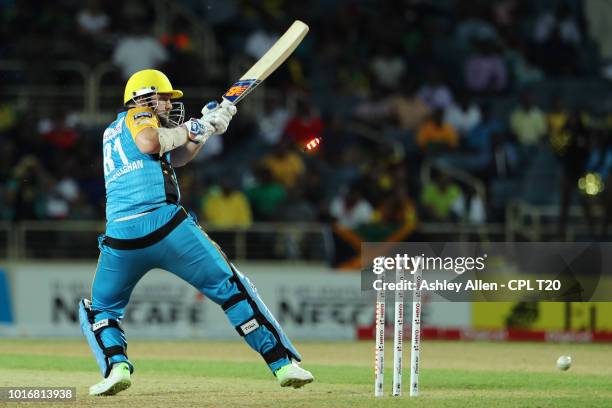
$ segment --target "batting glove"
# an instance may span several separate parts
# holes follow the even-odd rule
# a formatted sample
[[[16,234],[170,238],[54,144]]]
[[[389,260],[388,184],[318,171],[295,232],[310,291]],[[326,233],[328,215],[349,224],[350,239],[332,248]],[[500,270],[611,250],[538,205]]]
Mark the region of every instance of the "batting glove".
[[[203,143],[211,136],[216,133],[216,127],[208,120],[202,119],[192,118],[183,124],[187,129],[189,133],[188,137],[191,142],[198,144]]]
[[[215,100],[207,104],[202,110],[202,119],[210,122],[215,128],[214,135],[220,135],[225,133],[233,117],[237,113],[237,108],[233,105],[220,105]]]

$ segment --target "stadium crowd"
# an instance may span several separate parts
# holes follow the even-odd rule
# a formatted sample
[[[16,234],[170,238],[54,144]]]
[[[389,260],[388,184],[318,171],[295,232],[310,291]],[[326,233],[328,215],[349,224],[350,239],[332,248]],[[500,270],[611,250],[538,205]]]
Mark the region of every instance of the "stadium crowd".
[[[610,209],[612,188],[604,188],[612,163],[609,141],[612,119],[606,64],[612,56],[612,40],[602,22],[612,11],[605,2],[570,0],[545,1],[507,0],[458,2],[425,0],[308,2],[223,0],[203,2],[184,0],[176,3],[212,29],[226,67],[237,54],[257,60],[296,16],[310,24],[311,32],[294,57],[265,83],[268,88],[297,96],[298,103],[291,109],[278,98],[268,97],[260,115],[240,115],[221,143],[213,143],[195,164],[178,170],[185,205],[195,210],[206,225],[243,229],[258,221],[309,221],[332,222],[343,241],[408,239],[418,233],[418,222],[471,223],[504,222],[506,203],[515,198],[539,204],[561,204],[559,236],[562,240],[570,201],[601,202]],[[91,65],[112,61],[118,69],[110,81],[119,88],[133,71],[153,66],[166,72],[176,86],[207,86],[222,90],[236,78],[209,75],[194,47],[190,22],[177,17],[160,36],[153,33],[160,8],[145,0],[79,2],[72,0],[44,3],[28,0],[3,0],[0,15],[0,60],[26,61],[23,71],[1,72],[3,86],[30,88],[67,84],[72,78],[50,74],[48,67],[60,61],[79,60]],[[84,124],[69,104],[49,103],[34,110],[16,100],[0,100],[0,219],[12,222],[47,219],[104,219],[104,194],[100,147],[103,127]],[[322,136],[322,143],[315,151],[303,152],[306,141]],[[484,197],[459,173],[487,186]],[[428,177],[420,177],[423,164],[432,167]]]

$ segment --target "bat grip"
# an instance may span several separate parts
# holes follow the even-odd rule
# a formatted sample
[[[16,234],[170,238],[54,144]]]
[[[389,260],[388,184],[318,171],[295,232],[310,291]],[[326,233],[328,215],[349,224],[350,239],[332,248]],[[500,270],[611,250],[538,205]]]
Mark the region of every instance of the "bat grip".
[[[233,105],[230,101],[224,98],[223,98],[221,103],[221,107],[227,107]]]

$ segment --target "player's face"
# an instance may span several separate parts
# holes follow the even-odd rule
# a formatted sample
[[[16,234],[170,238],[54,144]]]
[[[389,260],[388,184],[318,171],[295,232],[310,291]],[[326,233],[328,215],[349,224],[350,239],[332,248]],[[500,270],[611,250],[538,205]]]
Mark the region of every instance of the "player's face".
[[[153,97],[157,99],[156,110],[155,108],[156,113],[161,114],[167,114],[172,109],[171,96],[170,94],[158,94]]]

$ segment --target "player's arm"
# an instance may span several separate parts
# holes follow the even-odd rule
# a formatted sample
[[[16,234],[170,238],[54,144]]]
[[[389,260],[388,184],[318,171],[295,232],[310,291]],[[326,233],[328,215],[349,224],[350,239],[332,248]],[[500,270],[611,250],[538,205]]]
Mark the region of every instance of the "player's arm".
[[[140,151],[145,154],[154,154],[158,153],[160,156],[165,153],[177,149],[181,148],[192,139],[194,140],[198,139],[207,132],[209,137],[214,131],[214,127],[210,126],[198,134],[193,134],[189,132],[185,126],[181,126],[173,128],[160,128],[148,127],[139,131],[134,138],[135,143]]]
[[[203,109],[204,115],[202,119],[192,119],[181,126],[173,128],[160,128],[158,122],[152,118],[140,119],[147,113],[130,112],[129,117],[132,121],[127,124],[134,135],[134,141],[141,152],[145,154],[163,154],[170,151],[175,150],[172,156],[173,165],[181,166],[190,161],[197,153],[205,142],[210,136],[220,134],[225,132],[233,115],[236,111],[235,106],[221,108],[215,105],[214,112]],[[141,114],[137,123],[132,119]]]
[[[173,167],[181,167],[185,165],[191,161],[197,154],[201,149],[204,143],[188,143],[174,150],[171,155],[170,160]]]
[[[160,122],[157,116],[151,108],[139,106],[129,109],[125,118],[125,123],[136,145],[141,152],[145,154],[158,154],[173,149],[170,147],[173,143],[175,148],[180,146],[186,143],[188,139],[188,133],[186,128],[165,129],[160,127]]]
[[[159,153],[160,149],[159,138],[158,133],[156,128],[152,127],[147,127],[136,134],[134,140],[138,148],[142,153],[146,154],[150,154]]]
[[[217,102],[209,102],[202,110],[202,119],[192,119],[186,123],[187,129],[190,129],[189,140],[192,143],[187,143],[177,148],[171,155],[171,162],[174,167],[180,167],[186,165],[195,157],[209,137],[215,135],[221,135],[226,131],[233,116],[237,111],[234,105],[221,107]],[[206,122],[214,125],[214,132],[209,136],[206,136],[199,139],[194,136],[198,132],[192,128],[202,122]]]
[[[185,125],[189,125],[189,122],[182,126],[171,128],[167,128],[159,127],[159,123],[155,117],[144,120],[128,121],[128,126],[133,135],[134,141],[140,151],[145,154],[159,154],[160,156],[165,153],[180,148],[186,144],[191,140],[198,144],[202,138],[213,134],[215,129],[213,125],[209,123],[201,123],[193,124],[193,133],[189,131]],[[149,113],[145,111],[140,113],[129,112],[128,115],[133,117]]]

